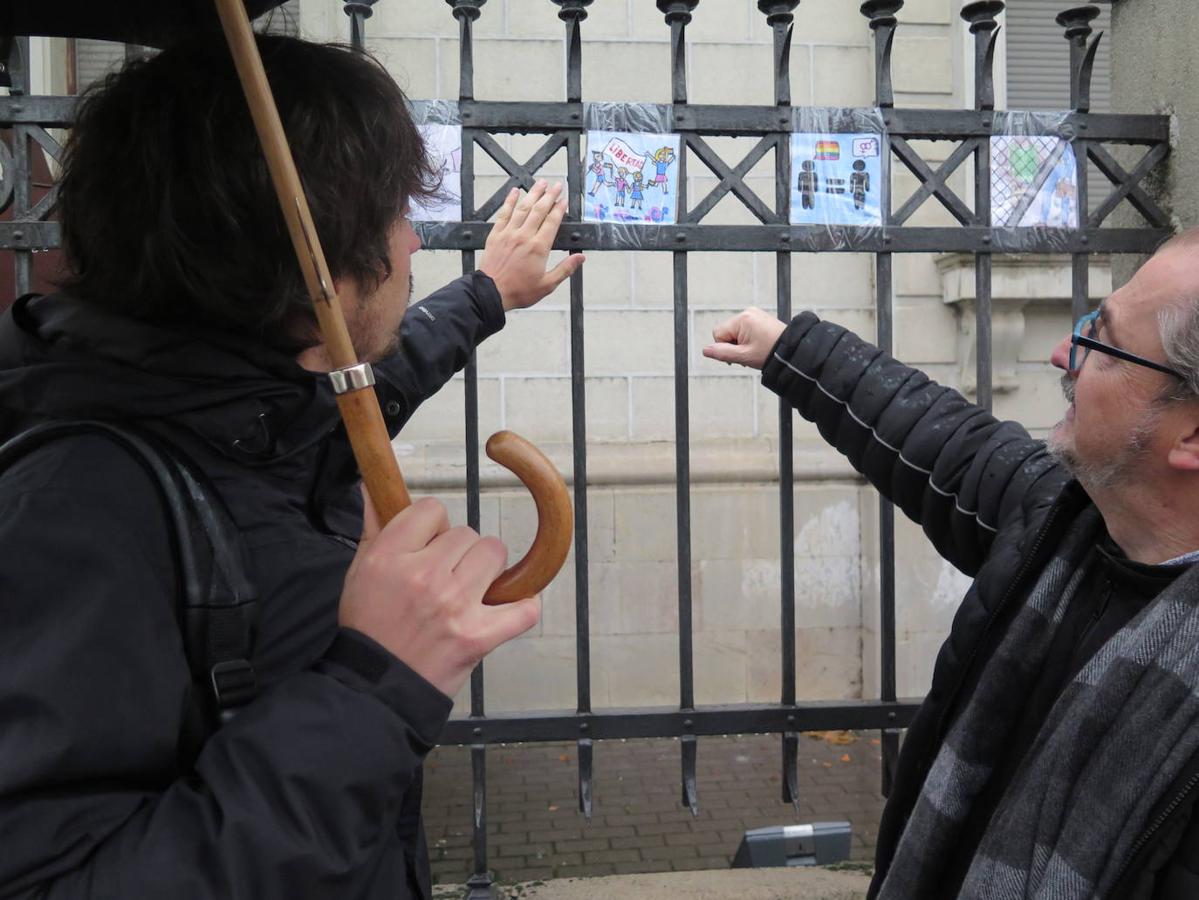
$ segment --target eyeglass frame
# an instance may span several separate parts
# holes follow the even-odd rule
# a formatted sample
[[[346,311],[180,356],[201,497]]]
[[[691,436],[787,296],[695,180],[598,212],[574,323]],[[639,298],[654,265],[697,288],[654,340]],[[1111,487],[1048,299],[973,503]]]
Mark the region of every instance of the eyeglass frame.
[[[1094,328],[1094,324],[1101,316],[1103,310],[1099,308],[1081,317],[1074,326],[1068,362],[1068,372],[1078,372],[1092,349],[1119,359],[1171,375],[1185,381],[1185,376],[1169,367],[1105,343],[1091,337],[1082,335],[1082,329],[1088,325]],[[1080,346],[1084,348],[1082,359],[1075,364],[1077,349]]]

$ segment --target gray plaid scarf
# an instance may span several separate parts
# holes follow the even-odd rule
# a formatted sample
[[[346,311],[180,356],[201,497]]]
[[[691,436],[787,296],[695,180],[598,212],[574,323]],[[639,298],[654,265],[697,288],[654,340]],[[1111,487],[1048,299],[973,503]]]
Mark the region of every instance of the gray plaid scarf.
[[[1059,696],[991,820],[963,884],[960,898],[1043,898],[1049,900],[1104,897],[1112,889],[1135,842],[1148,825],[1150,811],[1199,748],[1199,574],[1197,565],[1167,588],[1097,652]],[[1075,521],[986,665],[974,694],[947,734],[923,786],[879,895],[880,900],[910,900],[934,895],[944,861],[953,851],[972,807],[1005,750],[1005,744],[1038,677],[1057,628],[1087,569],[1083,563],[1099,535],[1100,517],[1092,508]]]

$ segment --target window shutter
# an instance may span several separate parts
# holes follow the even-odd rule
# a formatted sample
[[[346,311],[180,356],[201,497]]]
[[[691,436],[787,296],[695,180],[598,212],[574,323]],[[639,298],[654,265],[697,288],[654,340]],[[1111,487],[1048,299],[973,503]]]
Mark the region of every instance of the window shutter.
[[[1069,46],[1062,29],[1055,21],[1056,15],[1071,4],[1063,0],[1008,0],[1006,11],[1006,37],[1008,109],[1061,110],[1069,108]],[[1092,81],[1092,111],[1109,113],[1111,106],[1111,64],[1110,60],[1111,10],[1107,4],[1095,4],[1100,6],[1100,15],[1091,23],[1096,32],[1103,31],[1104,35],[1096,60]]]

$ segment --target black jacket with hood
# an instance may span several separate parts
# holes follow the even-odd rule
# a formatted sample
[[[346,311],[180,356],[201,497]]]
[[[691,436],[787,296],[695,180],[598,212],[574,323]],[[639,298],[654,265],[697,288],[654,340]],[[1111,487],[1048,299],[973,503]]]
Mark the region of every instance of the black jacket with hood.
[[[449,714],[451,701],[372,640],[337,626],[337,600],[361,530],[362,509],[356,470],[327,380],[249,339],[165,329],[111,315],[65,295],[21,299],[0,321],[0,440],[50,418],[133,421],[170,441],[201,466],[219,491],[243,537],[261,606],[252,657],[260,695],[207,741],[191,767],[179,765],[180,749],[193,709],[180,629],[170,527],[155,485],[129,453],[98,435],[62,439],[20,460],[0,480],[0,897],[39,898],[410,898],[430,895],[428,861],[420,815],[421,764]],[[475,347],[505,324],[498,293],[488,276],[474,272],[430,297],[404,317],[401,352],[375,366],[381,405],[393,436],[417,407],[465,364]]]
[[[762,383],[788,400],[867,479],[921,528],[943,558],[975,579],[953,618],[950,634],[938,654],[929,692],[907,731],[877,838],[875,876],[869,896],[877,894],[932,762],[954,716],[968,703],[972,680],[997,646],[1011,609],[1020,606],[1068,525],[1091,501],[1019,423],[999,421],[955,391],[939,385],[842,328],[806,313],[797,316],[778,340],[763,368]],[[1199,790],[1199,760],[1194,760],[1159,800],[1151,826],[1141,835],[1112,897],[1187,900],[1199,897],[1199,830],[1191,813]]]

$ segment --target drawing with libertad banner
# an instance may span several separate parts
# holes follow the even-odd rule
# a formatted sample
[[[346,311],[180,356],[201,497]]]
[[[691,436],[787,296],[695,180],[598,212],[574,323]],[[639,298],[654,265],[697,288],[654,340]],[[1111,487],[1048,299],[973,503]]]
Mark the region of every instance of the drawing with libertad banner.
[[[583,197],[584,221],[623,224],[674,224],[676,217],[675,197],[677,185],[679,138],[677,134],[588,131],[585,151]]]

